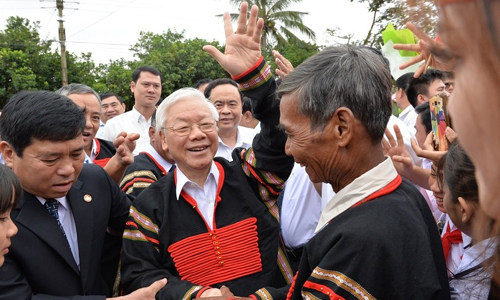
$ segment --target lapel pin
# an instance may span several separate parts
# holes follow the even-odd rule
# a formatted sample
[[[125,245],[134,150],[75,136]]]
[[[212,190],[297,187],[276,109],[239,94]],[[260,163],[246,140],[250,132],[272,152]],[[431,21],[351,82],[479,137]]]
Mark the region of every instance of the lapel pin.
[[[91,202],[92,200],[92,196],[88,194],[85,194],[83,198],[85,202]]]

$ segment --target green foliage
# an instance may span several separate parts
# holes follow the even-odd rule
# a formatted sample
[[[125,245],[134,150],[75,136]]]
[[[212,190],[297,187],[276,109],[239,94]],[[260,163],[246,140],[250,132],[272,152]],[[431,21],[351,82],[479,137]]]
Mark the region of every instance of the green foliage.
[[[52,41],[41,41],[38,32],[39,28],[39,24],[20,17],[11,17],[7,19],[6,28],[0,32],[0,109],[4,106],[8,99],[16,93],[22,90],[50,90],[55,91],[61,87],[61,69],[60,54],[50,49]],[[73,54],[67,53],[68,69],[69,82],[77,82],[86,84],[92,86],[95,84],[95,66],[90,54],[83,54],[79,57]]]
[[[216,42],[211,42],[201,39],[184,39],[184,32],[179,33],[170,29],[160,34],[147,33],[141,32],[139,42],[131,49],[140,60],[141,64],[154,66],[160,71],[163,76],[163,95],[165,96],[180,88],[193,86],[199,80],[205,78],[212,78],[212,79],[229,76],[210,55],[201,49],[204,45],[211,44],[223,52],[223,48]]]
[[[263,52],[270,51],[278,45],[291,44],[298,44],[304,42],[292,32],[295,31],[305,35],[310,39],[315,40],[315,34],[313,30],[305,25],[302,20],[309,13],[286,10],[294,3],[302,2],[302,0],[247,0],[250,8],[254,4],[259,7],[259,14],[258,16],[264,20],[264,25],[261,40],[261,45]],[[234,5],[241,5],[241,0],[230,0]],[[232,20],[236,20],[239,14],[231,14]]]
[[[316,44],[311,44],[306,42],[302,42],[297,44],[291,44],[277,45],[275,49],[281,53],[285,57],[289,60],[295,68],[308,58],[313,55],[317,53],[320,49]],[[262,53],[270,65],[273,72],[277,67],[274,57],[270,51],[268,52]]]

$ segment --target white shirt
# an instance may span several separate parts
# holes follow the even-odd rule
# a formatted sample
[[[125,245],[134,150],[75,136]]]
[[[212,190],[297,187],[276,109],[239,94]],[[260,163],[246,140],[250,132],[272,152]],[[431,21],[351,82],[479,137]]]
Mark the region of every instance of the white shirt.
[[[491,269],[492,265],[490,262],[489,266],[484,266],[464,276],[450,281],[450,289],[451,299],[457,299],[480,300],[487,299],[491,285]],[[466,271],[478,266],[494,255],[498,244],[498,240],[494,238],[489,238],[478,243],[466,249],[463,255],[462,261],[457,269],[457,273]]]
[[[296,163],[286,183],[284,192],[280,218],[281,230],[285,244],[289,248],[293,249],[301,247],[312,238],[322,210],[326,204],[319,195],[304,168]]]
[[[412,134],[415,135],[416,131],[415,126],[418,114],[415,111],[413,106],[411,104],[407,107],[400,113],[398,118],[405,123]]]
[[[215,204],[215,200],[219,176],[219,172],[214,162],[212,162],[211,168],[203,187],[200,187],[195,183],[189,180],[179,168],[174,169],[177,177],[176,192],[177,200],[179,200],[181,192],[184,191],[196,201],[199,211],[202,215],[207,225],[211,229],[213,229],[213,221]]]
[[[86,152],[84,152],[85,154],[85,158],[84,163],[89,164],[93,164],[94,161],[96,156],[97,156],[97,144],[94,138],[92,141],[92,146],[91,153],[90,157],[88,156]]]
[[[472,239],[468,236],[462,232],[462,243],[451,244],[450,252],[447,259],[446,264],[448,271],[448,276],[450,277],[457,272],[458,267],[461,263],[462,257],[465,251],[464,246],[470,244]],[[451,232],[458,229],[453,223],[446,213],[446,221],[442,233],[441,238],[448,232]],[[451,229],[448,231],[448,225]]]
[[[58,209],[58,214],[59,220],[64,230],[65,235],[71,249],[72,254],[79,269],[80,269],[80,263],[79,254],[78,241],[75,221],[71,210],[68,202],[65,196],[60,198],[54,198],[59,202]],[[42,205],[45,205],[46,199],[41,197],[35,197],[39,200]]]
[[[317,226],[315,232],[319,231],[328,224],[328,222],[348,209],[353,205],[386,186],[396,178],[398,174],[390,158],[386,157],[386,159],[378,165],[357,178],[338,192],[326,205],[326,206],[322,212]]]
[[[148,121],[134,107],[132,110],[119,115],[107,121],[106,125],[104,129],[103,139],[113,142],[116,138],[120,132],[124,131],[128,133],[140,133],[140,138],[136,142],[136,147],[132,154],[136,155],[144,151],[150,143],[149,133],[149,129],[151,122],[151,117]]]
[[[219,143],[217,152],[215,156],[218,157],[225,157],[228,161],[232,161],[232,157],[231,154],[233,150],[238,147],[248,148],[252,146],[253,139],[257,132],[253,129],[241,126],[238,126],[237,139],[235,146],[232,148],[228,146],[224,143],[219,136]]]
[[[172,166],[172,164],[170,163],[161,156],[151,144],[150,144],[144,152],[146,152],[152,156],[164,169],[164,170],[168,172]]]
[[[101,139],[105,139],[103,138],[104,134],[105,123],[102,122],[102,119],[100,122],[100,126],[97,132],[95,137]]]

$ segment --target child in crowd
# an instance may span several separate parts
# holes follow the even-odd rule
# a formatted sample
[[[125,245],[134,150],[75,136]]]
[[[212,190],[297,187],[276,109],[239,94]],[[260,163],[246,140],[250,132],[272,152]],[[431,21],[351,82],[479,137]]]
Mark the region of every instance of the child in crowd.
[[[4,257],[8,252],[8,248],[11,244],[10,240],[17,232],[17,228],[10,218],[10,213],[13,207],[15,207],[20,198],[21,190],[20,182],[12,170],[0,163],[0,268],[4,262]]]
[[[475,168],[467,155],[457,142],[453,142],[450,147],[446,157],[443,186],[444,194],[444,206],[453,224],[466,235],[475,237],[469,243],[464,240],[465,250],[457,268],[450,280],[450,286],[452,299],[488,299],[491,283],[492,259],[497,243],[497,239],[492,237],[494,220],[486,215],[479,205],[478,194],[478,188],[475,176]],[[490,229],[485,232],[484,228]]]
[[[464,244],[468,244],[470,241],[470,237],[464,234],[456,227],[448,214],[444,205],[444,171],[446,159],[444,155],[436,164],[432,166],[429,181],[430,187],[436,199],[438,209],[444,213],[443,219],[438,222],[438,227],[440,228],[444,254],[448,272],[448,277],[451,278],[456,271],[461,261],[464,251]]]

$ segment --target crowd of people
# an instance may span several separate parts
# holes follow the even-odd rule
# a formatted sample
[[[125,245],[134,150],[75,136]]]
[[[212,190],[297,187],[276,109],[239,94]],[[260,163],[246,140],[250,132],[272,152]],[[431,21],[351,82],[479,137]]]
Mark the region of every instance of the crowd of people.
[[[258,16],[258,7],[242,3],[236,31],[227,12],[224,16],[225,53],[208,44],[204,49],[227,71],[231,78],[202,79],[193,87],[184,87],[161,99],[163,75],[151,65],[134,70],[130,87],[136,103],[128,112],[121,96],[112,93],[100,94],[84,84],[72,83],[56,91],[24,91],[13,96],[3,108],[0,121],[0,299],[254,299],[500,299],[500,201],[496,198],[500,173],[493,162],[500,158],[494,127],[500,119],[500,104],[490,92],[500,81],[500,27],[495,17],[500,16],[500,2],[488,0],[438,0],[440,40],[429,38],[411,23],[406,24],[420,40],[417,44],[396,44],[395,49],[416,51],[420,54],[400,67],[421,63],[417,71],[392,79],[389,62],[377,49],[360,46],[327,47],[296,67],[275,50],[277,81],[262,54],[260,44],[264,23]],[[434,95],[448,99],[447,107],[452,121],[443,136],[447,149],[435,150]],[[392,115],[393,104],[399,106],[399,117]]]

